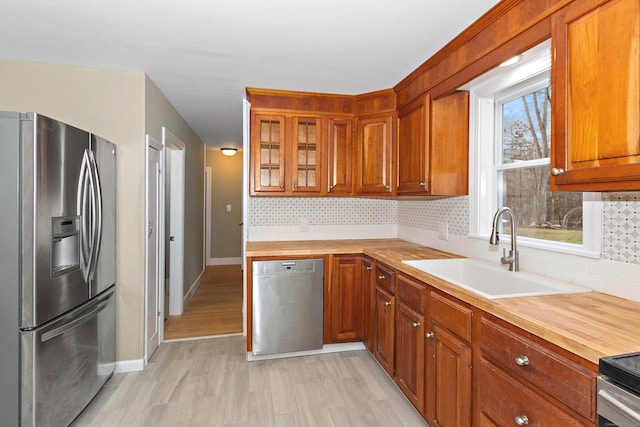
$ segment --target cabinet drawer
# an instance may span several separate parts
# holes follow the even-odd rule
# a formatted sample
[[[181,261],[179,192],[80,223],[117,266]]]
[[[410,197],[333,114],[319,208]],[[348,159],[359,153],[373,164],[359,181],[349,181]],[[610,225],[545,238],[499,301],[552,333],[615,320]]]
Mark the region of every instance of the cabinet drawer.
[[[480,395],[480,405],[484,420],[483,425],[515,426],[525,424],[530,427],[567,426],[581,426],[589,424],[573,417],[550,403],[527,387],[511,377],[505,372],[483,358],[481,364],[480,382],[482,391]]]
[[[395,270],[389,267],[380,264],[376,264],[375,268],[376,270],[375,275],[376,285],[386,290],[393,295],[395,295],[396,285],[396,275]]]
[[[443,296],[438,293],[430,291],[430,302],[431,320],[445,327],[458,336],[468,341],[471,341],[472,333],[472,317],[473,313],[471,309],[455,302],[449,298]]]
[[[487,319],[483,318],[481,324],[481,346],[483,357],[490,357],[501,365],[532,383],[584,416],[591,420],[595,420],[596,374],[568,359],[526,338]]]
[[[397,282],[397,297],[399,301],[412,309],[419,314],[423,315],[425,310],[426,296],[426,288],[424,284],[404,275],[399,275]]]

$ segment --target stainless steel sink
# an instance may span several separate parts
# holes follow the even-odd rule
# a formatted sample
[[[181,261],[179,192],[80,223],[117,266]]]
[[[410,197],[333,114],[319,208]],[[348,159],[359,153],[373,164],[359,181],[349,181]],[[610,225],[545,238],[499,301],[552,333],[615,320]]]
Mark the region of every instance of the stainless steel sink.
[[[574,293],[588,292],[591,290],[571,284],[524,272],[510,272],[501,266],[464,258],[455,259],[421,260],[402,261],[406,264],[489,299],[496,299]]]

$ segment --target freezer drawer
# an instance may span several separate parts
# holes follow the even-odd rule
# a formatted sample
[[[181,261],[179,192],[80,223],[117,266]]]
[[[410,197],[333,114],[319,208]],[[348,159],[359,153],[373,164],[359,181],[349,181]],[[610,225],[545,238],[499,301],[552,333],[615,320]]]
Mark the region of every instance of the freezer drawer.
[[[264,355],[322,349],[323,343],[323,319],[324,259],[309,259],[307,260],[261,261],[253,262],[252,315],[252,355]]]
[[[21,426],[61,426],[70,424],[91,400],[113,372],[115,364],[115,307],[114,286],[97,297],[69,313],[35,330],[21,332],[21,391]]]

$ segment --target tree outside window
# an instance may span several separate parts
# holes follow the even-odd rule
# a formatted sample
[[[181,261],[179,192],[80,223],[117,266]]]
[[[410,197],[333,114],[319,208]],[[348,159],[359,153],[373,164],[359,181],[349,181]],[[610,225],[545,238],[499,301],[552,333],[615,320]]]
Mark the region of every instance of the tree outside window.
[[[551,136],[550,113],[551,87],[547,85],[527,93],[497,99],[496,106],[497,127],[496,132],[500,140],[496,156],[495,170],[497,177],[499,206],[510,206],[517,215],[517,235],[538,239],[577,244],[583,244],[582,225],[582,193],[558,192],[552,193],[549,188],[549,157]],[[509,233],[509,228],[504,226],[503,233]]]

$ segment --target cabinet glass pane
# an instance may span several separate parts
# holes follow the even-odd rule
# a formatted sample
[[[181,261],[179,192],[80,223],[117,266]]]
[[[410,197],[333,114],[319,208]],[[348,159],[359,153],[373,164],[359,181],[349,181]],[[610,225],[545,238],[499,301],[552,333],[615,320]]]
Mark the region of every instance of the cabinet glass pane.
[[[315,168],[317,160],[317,148],[316,144],[317,140],[317,119],[300,119],[297,123],[297,154],[296,158],[297,162],[297,185],[300,187],[316,187],[316,173]]]
[[[300,169],[298,172],[298,185],[305,187],[314,187],[316,184],[316,171],[313,169],[307,170]]]
[[[260,187],[280,187],[280,136],[281,124],[279,120],[269,120],[265,119],[260,121],[260,174]]]

